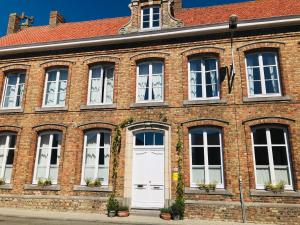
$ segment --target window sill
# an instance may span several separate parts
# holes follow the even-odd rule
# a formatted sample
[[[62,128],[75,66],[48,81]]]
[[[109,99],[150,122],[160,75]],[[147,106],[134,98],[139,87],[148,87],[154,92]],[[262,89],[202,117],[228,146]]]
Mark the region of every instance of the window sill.
[[[210,191],[208,192],[204,190],[201,190],[197,188],[191,188],[187,187],[189,188],[185,188],[185,194],[190,194],[207,195],[217,195],[232,196],[233,194],[227,190],[223,189],[217,189],[214,191]]]
[[[282,101],[291,101],[291,97],[289,96],[272,96],[270,97],[245,97],[243,98],[243,102],[247,103],[256,102],[261,102]]]
[[[19,108],[11,109],[1,108],[0,110],[0,114],[13,113],[22,113],[25,111],[21,108]]]
[[[30,184],[25,184],[24,186],[24,190],[33,190],[48,191],[60,191],[60,185],[55,185],[45,186],[41,186]]]
[[[147,102],[145,103],[135,103],[130,105],[130,108],[136,108],[151,107],[169,107],[169,104],[165,102]]]
[[[107,104],[103,105],[84,105],[80,106],[80,110],[91,110],[95,109],[93,110],[104,109],[116,109],[117,107],[117,105],[115,104]]]
[[[109,186],[93,187],[83,186],[79,185],[75,185],[73,189],[75,191],[90,192],[112,192],[112,188],[108,187]]]
[[[300,192],[298,191],[287,191],[275,193],[276,192],[261,190],[250,190],[250,196],[255,197],[259,196],[264,197],[289,197],[300,198]]]
[[[44,112],[59,111],[66,111],[69,109],[66,107],[38,107],[34,110],[37,112]]]
[[[183,101],[183,105],[186,106],[195,105],[210,104],[226,104],[226,101],[225,100],[217,99],[210,99],[212,100],[206,99],[208,100],[187,100]]]
[[[3,184],[5,185],[0,185],[0,190],[12,190],[13,188],[12,184]]]

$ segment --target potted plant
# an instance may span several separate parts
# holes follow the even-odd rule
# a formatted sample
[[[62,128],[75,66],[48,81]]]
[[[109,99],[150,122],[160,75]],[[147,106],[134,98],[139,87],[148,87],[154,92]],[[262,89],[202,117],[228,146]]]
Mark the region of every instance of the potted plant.
[[[171,208],[163,208],[161,209],[160,210],[160,217],[165,220],[171,220],[172,218],[171,211],[172,213]]]
[[[101,180],[102,179],[98,178],[96,180],[90,179],[92,178],[87,178],[86,180],[85,178],[86,185],[89,187],[100,187],[102,185]]]
[[[128,217],[129,215],[129,207],[127,206],[120,206],[118,210],[118,216],[121,217]]]
[[[38,181],[38,186],[44,187],[49,186],[53,185],[52,184],[52,182],[50,178],[45,179],[41,178],[39,178]]]
[[[198,188],[201,190],[205,190],[206,192],[215,191],[216,189],[216,183],[212,183],[206,184],[200,183],[202,184],[198,184]]]
[[[1,178],[0,181],[0,185],[5,185],[6,184],[5,179]]]
[[[184,215],[184,210],[185,206],[184,201],[183,199],[177,199],[173,205],[172,204],[171,209],[173,220],[178,220],[183,219]]]
[[[107,205],[108,216],[111,217],[115,217],[117,213],[119,207],[119,203],[118,203],[117,199],[115,199],[114,195],[111,195],[108,200]]]
[[[265,190],[267,191],[271,191],[276,193],[280,192],[284,192],[285,186],[285,185],[284,181],[281,181],[276,184],[268,183],[265,184]]]

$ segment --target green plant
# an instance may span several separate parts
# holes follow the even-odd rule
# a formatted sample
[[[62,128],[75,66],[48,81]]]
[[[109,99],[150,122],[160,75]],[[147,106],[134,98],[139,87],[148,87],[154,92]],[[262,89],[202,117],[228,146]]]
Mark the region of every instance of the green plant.
[[[108,200],[107,203],[107,210],[110,211],[118,211],[119,207],[119,203],[115,197],[114,195],[111,195]]]
[[[173,205],[172,203],[171,210],[173,217],[175,216],[179,216],[181,220],[182,219],[184,218],[185,206],[185,204],[184,199],[177,199]]]
[[[5,185],[6,183],[4,179],[0,179],[0,185]]]
[[[119,206],[118,211],[129,211],[129,207],[127,206]]]
[[[172,213],[172,212],[171,208],[161,208],[160,211],[161,214],[166,213]]]
[[[42,186],[43,187],[52,185],[52,182],[50,178],[45,179],[41,178],[39,178],[38,181],[38,186]]]
[[[85,181],[87,186],[90,187],[100,187],[102,184],[100,178],[98,178],[95,180],[94,180],[90,178],[86,178]]]
[[[212,183],[206,184],[200,183],[199,185],[198,183],[198,188],[201,190],[205,190],[207,192],[211,191],[215,191],[216,187],[216,183]]]
[[[94,181],[94,185],[97,187],[100,187],[102,185],[101,180],[102,179],[98,178]]]
[[[90,185],[92,182],[93,181],[92,178],[86,178],[85,181],[86,185],[89,186],[90,186]]]
[[[267,183],[265,185],[265,190],[269,191],[278,192],[283,192],[285,188],[285,182],[283,181],[281,181],[275,184],[269,183]]]

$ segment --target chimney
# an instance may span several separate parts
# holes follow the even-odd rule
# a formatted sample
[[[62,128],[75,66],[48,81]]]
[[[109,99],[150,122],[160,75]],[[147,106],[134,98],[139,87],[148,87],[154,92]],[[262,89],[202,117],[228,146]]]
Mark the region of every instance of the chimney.
[[[173,10],[175,14],[183,8],[183,2],[182,4],[183,0],[172,0],[174,1]]]
[[[20,24],[21,20],[20,16],[16,13],[11,13],[9,16],[7,32],[7,34],[10,34],[18,32],[21,29]]]
[[[49,25],[53,27],[54,27],[61,23],[64,23],[65,21],[62,15],[57,11],[51,11],[50,14]]]

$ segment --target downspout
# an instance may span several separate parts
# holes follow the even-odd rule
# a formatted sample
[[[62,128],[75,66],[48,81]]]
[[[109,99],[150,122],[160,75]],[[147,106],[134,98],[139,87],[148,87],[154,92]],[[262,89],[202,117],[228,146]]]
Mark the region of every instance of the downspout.
[[[229,28],[231,32],[231,65],[229,82],[231,89],[234,79],[236,70],[235,69],[234,50],[234,33],[237,28],[238,21],[238,17],[235,15],[231,15],[229,19]],[[242,220],[244,224],[246,221],[246,210],[243,192],[243,182],[241,172],[241,166],[240,157],[239,140],[237,139],[236,143],[238,151],[238,179],[239,183],[240,199],[242,214]],[[236,121],[237,121],[237,111],[235,106],[234,108],[235,120]],[[237,122],[236,122],[235,127],[236,131],[236,135],[238,132]],[[235,100],[235,93],[233,93],[234,99],[234,104],[236,103]]]

